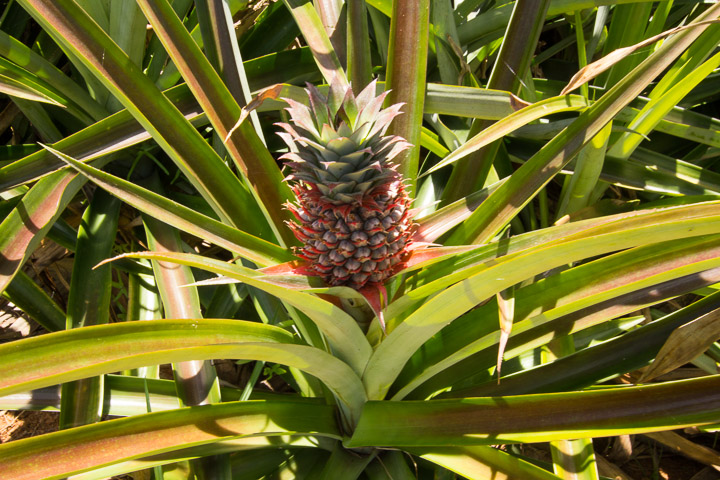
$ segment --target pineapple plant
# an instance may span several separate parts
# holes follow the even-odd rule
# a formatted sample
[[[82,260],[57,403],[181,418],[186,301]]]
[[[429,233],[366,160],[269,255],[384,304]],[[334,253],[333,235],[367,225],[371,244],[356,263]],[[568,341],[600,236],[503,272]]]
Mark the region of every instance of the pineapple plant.
[[[410,201],[393,159],[411,145],[398,135],[384,135],[390,123],[400,113],[401,103],[382,109],[388,91],[376,96],[376,83],[371,81],[355,98],[351,87],[334,82],[326,99],[314,85],[308,85],[309,106],[287,98],[291,123],[278,123],[285,131],[279,133],[291,150],[282,157],[293,172],[285,179],[291,182],[298,204],[288,206],[298,221],[288,223],[297,237],[303,244],[297,255],[307,261],[309,273],[321,277],[330,285],[360,289],[366,285],[380,285],[400,267],[408,248],[412,228]]]
[[[142,478],[431,480],[439,478],[557,480],[605,476],[594,450],[610,435],[646,435],[654,441],[678,443],[672,429],[691,427],[709,438],[720,429],[720,344],[714,342],[720,310],[720,119],[711,116],[716,109],[720,3],[699,2],[480,2],[476,0],[347,0],[90,2],[75,0],[20,0],[0,6],[0,118],[7,146],[0,156],[0,292],[50,333],[0,343],[0,410],[58,410],[67,429],[0,444],[0,479],[107,478],[143,470]],[[61,244],[72,258],[71,299],[46,286],[34,254],[49,238]],[[594,88],[565,95],[568,73],[611,66],[597,78],[580,77]],[[266,134],[280,130],[290,150],[268,140]],[[650,46],[646,40],[665,30],[663,43]],[[542,462],[527,461],[525,453],[543,452]],[[318,278],[344,288],[318,288]],[[303,244],[292,252],[293,231]],[[285,153],[285,172],[275,159]]]

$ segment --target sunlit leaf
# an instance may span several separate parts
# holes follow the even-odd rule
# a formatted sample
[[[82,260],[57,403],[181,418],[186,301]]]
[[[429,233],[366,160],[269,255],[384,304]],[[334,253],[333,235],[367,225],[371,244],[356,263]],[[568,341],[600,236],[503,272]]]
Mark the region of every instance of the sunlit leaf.
[[[715,407],[720,399],[720,376],[703,378],[653,385],[592,391],[509,397],[470,398],[447,400],[386,402],[372,401],[367,403],[355,433],[345,444],[350,447],[381,445],[387,447],[489,445],[501,443],[531,442],[659,431],[691,425],[718,422],[720,414]]]

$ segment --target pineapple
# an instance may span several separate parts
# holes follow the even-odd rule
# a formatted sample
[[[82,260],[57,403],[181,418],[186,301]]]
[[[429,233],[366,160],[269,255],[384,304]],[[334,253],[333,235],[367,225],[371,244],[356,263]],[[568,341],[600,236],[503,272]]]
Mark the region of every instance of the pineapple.
[[[376,85],[374,81],[355,97],[350,87],[332,84],[326,99],[313,85],[307,85],[310,107],[287,98],[292,125],[285,123],[277,124],[286,131],[278,133],[288,145],[290,151],[281,157],[292,172],[287,178],[296,196],[297,204],[288,206],[298,221],[289,223],[295,235],[304,244],[295,254],[308,262],[309,273],[322,277],[327,284],[360,289],[367,285],[379,285],[399,269],[406,254],[413,226],[409,211],[410,200],[405,191],[403,180],[391,160],[411,145],[399,136],[386,136],[385,132],[393,118],[401,113],[399,104],[381,109],[387,92],[376,97]]]

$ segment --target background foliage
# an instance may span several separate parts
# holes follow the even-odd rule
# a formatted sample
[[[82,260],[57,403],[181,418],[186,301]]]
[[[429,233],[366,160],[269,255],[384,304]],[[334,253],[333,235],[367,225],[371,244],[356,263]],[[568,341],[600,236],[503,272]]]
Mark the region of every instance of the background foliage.
[[[49,333],[0,344],[0,408],[60,410],[60,431],[0,445],[0,478],[100,478],[144,470],[155,478],[468,479],[596,479],[612,473],[593,449],[593,438],[638,434],[690,452],[701,463],[718,466],[718,454],[667,431],[687,427],[713,433],[720,421],[719,331],[720,234],[719,3],[690,1],[520,0],[314,0],[252,1],[232,0],[13,0],[0,3],[0,133],[6,145],[0,151],[0,291]],[[274,124],[287,119],[285,98],[308,102],[303,84],[350,83],[356,92],[373,80],[389,92],[388,104],[405,103],[389,130],[414,145],[397,158],[415,204],[415,247],[404,269],[380,288],[360,292],[296,274],[286,202],[293,199],[278,157],[285,151]],[[33,271],[33,255],[54,241],[73,255],[68,296],[58,295]],[[548,441],[551,455],[543,461],[527,457],[523,445]],[[219,380],[213,360],[230,359],[236,381]]]

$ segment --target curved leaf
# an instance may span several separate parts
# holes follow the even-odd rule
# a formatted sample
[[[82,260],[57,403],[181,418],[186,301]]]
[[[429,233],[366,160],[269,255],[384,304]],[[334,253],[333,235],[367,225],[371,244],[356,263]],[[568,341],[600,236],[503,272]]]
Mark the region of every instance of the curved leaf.
[[[487,445],[523,442],[540,442],[567,439],[660,431],[694,425],[709,424],[720,421],[720,412],[717,408],[720,397],[720,374],[710,377],[645,386],[607,389],[592,391],[499,397],[420,401],[371,401],[366,404],[358,425],[352,437],[344,443],[347,447],[378,446],[386,447]]]
[[[225,141],[225,146],[232,159],[251,184],[264,213],[273,229],[276,237],[288,245],[295,244],[295,239],[289,229],[285,228],[284,222],[290,219],[290,213],[281,207],[292,195],[290,188],[282,181],[283,177],[274,160],[256,132],[249,122],[242,122],[237,128],[233,127],[241,116],[241,108],[219,75],[212,66],[166,0],[139,0],[139,4],[160,39],[220,137],[229,139]],[[234,224],[240,227],[243,223],[238,221],[241,217],[236,217]],[[233,202],[232,196],[227,196],[224,201]]]
[[[448,469],[469,479],[488,478],[495,480],[557,480],[561,478],[546,470],[494,447],[478,446],[446,447],[412,447],[407,450],[411,453]]]
[[[422,174],[422,177],[459,160],[500,138],[529,123],[554,113],[582,110],[588,107],[587,102],[581,97],[574,95],[565,95],[546,99],[530,105],[500,120],[476,135],[431,168]]]
[[[535,248],[572,239],[589,238],[605,230],[605,233],[618,232],[624,229],[644,225],[649,225],[656,221],[668,222],[671,215],[678,221],[697,215],[706,208],[714,209],[717,204],[705,204],[699,203],[693,206],[685,205],[681,202],[670,202],[678,210],[653,209],[637,210],[595,218],[586,219],[558,225],[497,241],[445,259],[413,275],[411,288],[392,302],[388,308],[388,318],[399,317],[402,312],[420,300],[449,286],[467,277],[483,268],[481,264],[502,255],[506,256],[531,251]],[[388,321],[388,331],[392,330],[396,322]],[[713,197],[702,197],[702,201]],[[666,220],[659,220],[664,216]]]
[[[150,455],[164,454],[185,448],[223,442],[227,445],[235,443],[235,448],[245,445],[267,445],[270,437],[302,433],[339,438],[333,408],[323,405],[314,405],[301,402],[257,400],[191,407],[113,420],[16,441],[0,445],[0,465],[3,475],[16,480],[53,479]]]
[[[4,31],[0,31],[0,54],[24,69],[32,73],[62,94],[67,98],[75,103],[94,119],[98,120],[107,116],[107,112],[77,83],[67,76],[59,69],[44,57]]]
[[[294,258],[288,250],[249,234],[192,210],[162,196],[158,195],[135,184],[121,179],[78,161],[48,146],[43,147],[49,151],[110,193],[154,217],[190,233],[224,247],[262,265],[266,265]]]
[[[679,32],[684,29],[715,23],[718,21],[710,20],[711,21],[699,22],[689,25],[674,28],[630,46],[616,49],[609,54],[594,62],[584,67],[573,76],[566,87],[561,92],[562,95],[566,94],[575,89],[588,82],[617,63],[639,50],[668,36]]]
[[[98,25],[73,0],[20,0],[19,2],[47,32],[52,34],[53,39],[82,61],[82,65],[114,95],[152,136],[219,216],[237,225],[242,225],[245,212],[243,206],[234,202],[235,192],[242,187],[241,182],[200,134],[142,71]]]
[[[202,318],[199,294],[195,287],[181,288],[195,280],[191,268],[158,262],[151,262],[155,281],[165,317],[174,318]],[[210,362],[191,361],[173,362],[172,370],[181,406],[194,406],[211,403],[219,403],[221,399],[217,372]],[[143,222],[147,244],[150,248],[162,251],[182,251],[180,233],[169,225],[151,218],[144,218]],[[153,175],[148,183],[160,193],[164,191],[157,176]],[[198,468],[200,475],[208,475],[207,469],[201,465],[192,465]],[[226,459],[217,463],[226,463]],[[103,268],[107,263],[97,269]]]
[[[197,458],[211,456],[211,460],[216,454],[232,453],[232,464],[236,475],[238,470],[249,475],[255,475],[258,469],[264,473],[271,473],[277,470],[277,465],[282,464],[291,452],[290,448],[299,447],[304,455],[322,455],[322,450],[316,448],[317,440],[312,437],[296,435],[269,435],[265,436],[249,436],[231,440],[225,440],[181,449],[132,460],[125,461],[72,476],[72,480],[95,480],[135,472],[142,470]],[[253,479],[258,477],[241,477],[245,480]]]
[[[485,396],[490,394],[511,395],[580,389],[646,366],[654,357],[674,329],[716,309],[720,295],[713,294],[684,308],[606,342],[592,346],[552,362],[504,377],[499,386],[495,380],[472,387],[445,393],[443,397]],[[627,311],[653,304],[659,299],[671,298],[720,281],[720,267],[695,275],[691,275],[627,295],[617,300],[627,304]]]
[[[65,106],[61,102],[65,99],[60,98],[55,94],[47,89],[42,88],[40,85],[34,85],[26,79],[19,80],[0,74],[0,92],[10,96],[32,101],[46,103],[61,107]]]
[[[127,110],[122,110],[95,123],[51,145],[54,148],[83,161],[88,161],[123,149],[151,138],[150,134],[138,124]],[[0,168],[0,189],[4,190],[36,179],[62,167],[63,163],[47,150],[41,150]],[[202,116],[202,112],[190,94],[185,84],[162,92],[183,114],[190,122]]]
[[[277,327],[238,320],[158,320],[150,322],[134,322],[88,327],[30,338],[0,345],[0,368],[9,373],[0,380],[0,396],[87,377],[150,365],[191,360],[204,360],[227,358],[268,361],[292,366],[319,378],[349,411],[351,422],[355,420],[366,397],[359,378],[348,365],[327,353],[312,347],[295,344],[289,333]],[[29,364],[27,358],[32,358],[33,362]]]
[[[603,225],[582,233],[566,237],[562,242],[547,244],[541,248],[536,247],[526,252],[504,255],[485,265],[476,267],[480,272],[446,289],[429,300],[416,310],[391,332],[373,354],[363,375],[369,397],[374,400],[383,398],[396,376],[410,357],[425,341],[459,316],[498,292],[544,271],[585,258],[630,247],[649,244],[660,238],[668,240],[720,232],[720,204],[706,204],[708,217],[678,219],[666,222],[663,216],[677,214],[681,210],[669,209],[650,216],[655,219],[653,224],[644,224],[640,221],[632,222],[624,228],[617,228],[623,223]]]
[[[70,172],[57,172],[37,182],[26,194],[21,201],[0,224],[0,229],[4,233],[0,238],[0,257],[3,261],[0,271],[0,291],[4,290],[32,252],[39,244],[57,219],[86,181],[84,177]],[[104,164],[107,159],[98,159],[99,163]]]
[[[570,334],[604,321],[610,316],[622,315],[642,307],[636,303],[621,300],[626,296],[649,290],[647,302],[659,301],[662,297],[662,284],[693,275],[710,276],[709,271],[720,266],[720,250],[717,246],[718,236],[688,240],[684,239],[659,246],[653,245],[628,250],[554,275],[518,290],[514,331],[507,359],[547,342],[549,333],[560,331]],[[492,303],[486,311],[477,311],[453,324],[437,338],[433,338],[415,356],[419,359],[406,369],[397,383],[403,387],[392,398],[400,399],[429,378],[437,374],[449,380],[453,376],[440,373],[456,363],[473,356],[476,370],[492,366],[477,359],[478,352],[483,351],[485,358],[490,358],[490,352],[497,349],[499,334],[495,329],[488,329],[483,321],[489,313],[493,317],[495,307]]]
[[[306,314],[327,337],[332,349],[357,372],[362,372],[371,353],[371,348],[355,320],[336,305],[313,295],[272,283],[272,276],[265,279],[263,274],[251,269],[196,255],[173,253],[146,252],[127,254],[123,256],[133,258],[147,258],[178,263],[202,269],[235,279],[271,294],[284,301]]]
[[[464,229],[456,231],[448,240],[451,244],[484,243],[495,237],[540,190],[555,175],[625,106],[634,98],[702,33],[708,26],[703,25],[681,31],[665,42],[660,48],[609,90],[596,102],[586,110],[569,126],[548,143],[519,169],[482,204],[464,224]],[[698,17],[694,23],[716,18],[720,13],[720,5],[714,4]]]

